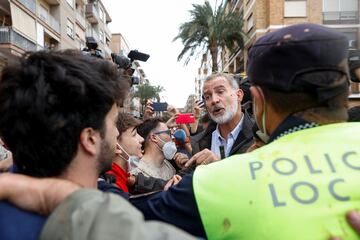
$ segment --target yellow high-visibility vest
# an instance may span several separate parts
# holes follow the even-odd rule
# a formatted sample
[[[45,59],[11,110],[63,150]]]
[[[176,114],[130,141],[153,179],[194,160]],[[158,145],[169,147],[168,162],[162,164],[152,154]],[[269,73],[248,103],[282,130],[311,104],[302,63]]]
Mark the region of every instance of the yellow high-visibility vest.
[[[243,239],[302,240],[314,239],[325,240],[332,236],[338,236],[344,239],[360,239],[346,222],[345,215],[348,210],[360,210],[360,123],[338,123],[302,130],[284,136],[265,146],[247,154],[236,155],[215,163],[197,168],[193,177],[193,184],[196,201],[208,239]]]

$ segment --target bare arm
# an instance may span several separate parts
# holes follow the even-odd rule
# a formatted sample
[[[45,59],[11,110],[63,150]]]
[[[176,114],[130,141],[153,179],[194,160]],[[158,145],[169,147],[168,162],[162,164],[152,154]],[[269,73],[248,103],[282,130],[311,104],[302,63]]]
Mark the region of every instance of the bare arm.
[[[65,198],[80,188],[81,187],[71,182],[64,180],[47,178],[43,179],[39,179],[17,174],[4,173],[0,175],[0,199],[4,199],[25,210],[35,212],[43,215],[47,215],[53,211]]]

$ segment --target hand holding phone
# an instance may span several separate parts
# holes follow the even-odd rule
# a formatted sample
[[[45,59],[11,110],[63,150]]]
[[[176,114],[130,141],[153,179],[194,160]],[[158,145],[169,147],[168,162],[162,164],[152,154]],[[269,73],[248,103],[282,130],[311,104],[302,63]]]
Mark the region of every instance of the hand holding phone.
[[[153,111],[167,111],[168,104],[165,102],[153,102],[151,105],[151,106],[153,109]]]
[[[196,100],[195,103],[199,108],[205,108],[205,105],[203,101],[199,99],[200,100]]]
[[[178,114],[178,115],[175,121],[176,121],[177,124],[187,124],[194,123],[195,121],[195,117],[190,113],[186,113],[184,114]]]

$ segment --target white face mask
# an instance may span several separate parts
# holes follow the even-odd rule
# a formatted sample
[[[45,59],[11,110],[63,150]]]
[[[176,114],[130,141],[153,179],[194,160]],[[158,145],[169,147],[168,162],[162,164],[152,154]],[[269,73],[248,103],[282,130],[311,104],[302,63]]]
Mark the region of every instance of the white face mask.
[[[120,158],[127,162],[127,172],[131,172],[134,169],[138,168],[139,162],[140,162],[140,158],[138,156],[130,155],[125,150],[121,145],[117,143],[117,145],[121,150],[121,151],[127,155],[127,158],[125,158],[121,155],[120,154]]]
[[[176,145],[175,143],[171,141],[167,142],[163,141],[160,137],[158,137],[163,144],[164,142],[164,145],[162,147],[162,151],[164,155],[165,159],[170,160],[172,160],[177,151]]]

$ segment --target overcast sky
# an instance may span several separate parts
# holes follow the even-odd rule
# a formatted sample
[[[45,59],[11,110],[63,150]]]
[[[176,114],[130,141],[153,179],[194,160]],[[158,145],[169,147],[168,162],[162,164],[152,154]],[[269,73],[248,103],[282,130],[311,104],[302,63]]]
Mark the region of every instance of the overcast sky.
[[[147,62],[141,62],[141,65],[147,77],[152,85],[162,85],[166,90],[162,95],[164,100],[177,107],[184,107],[189,94],[193,94],[195,86],[194,82],[199,64],[199,59],[196,61],[190,61],[188,65],[184,67],[184,61],[177,62],[177,56],[181,51],[183,46],[180,41],[172,42],[173,38],[177,35],[180,24],[189,20],[189,11],[192,7],[192,3],[203,3],[204,0],[128,0],[102,0],[113,21],[108,25],[112,33],[120,33],[127,39],[130,49],[136,49],[151,55]]]

